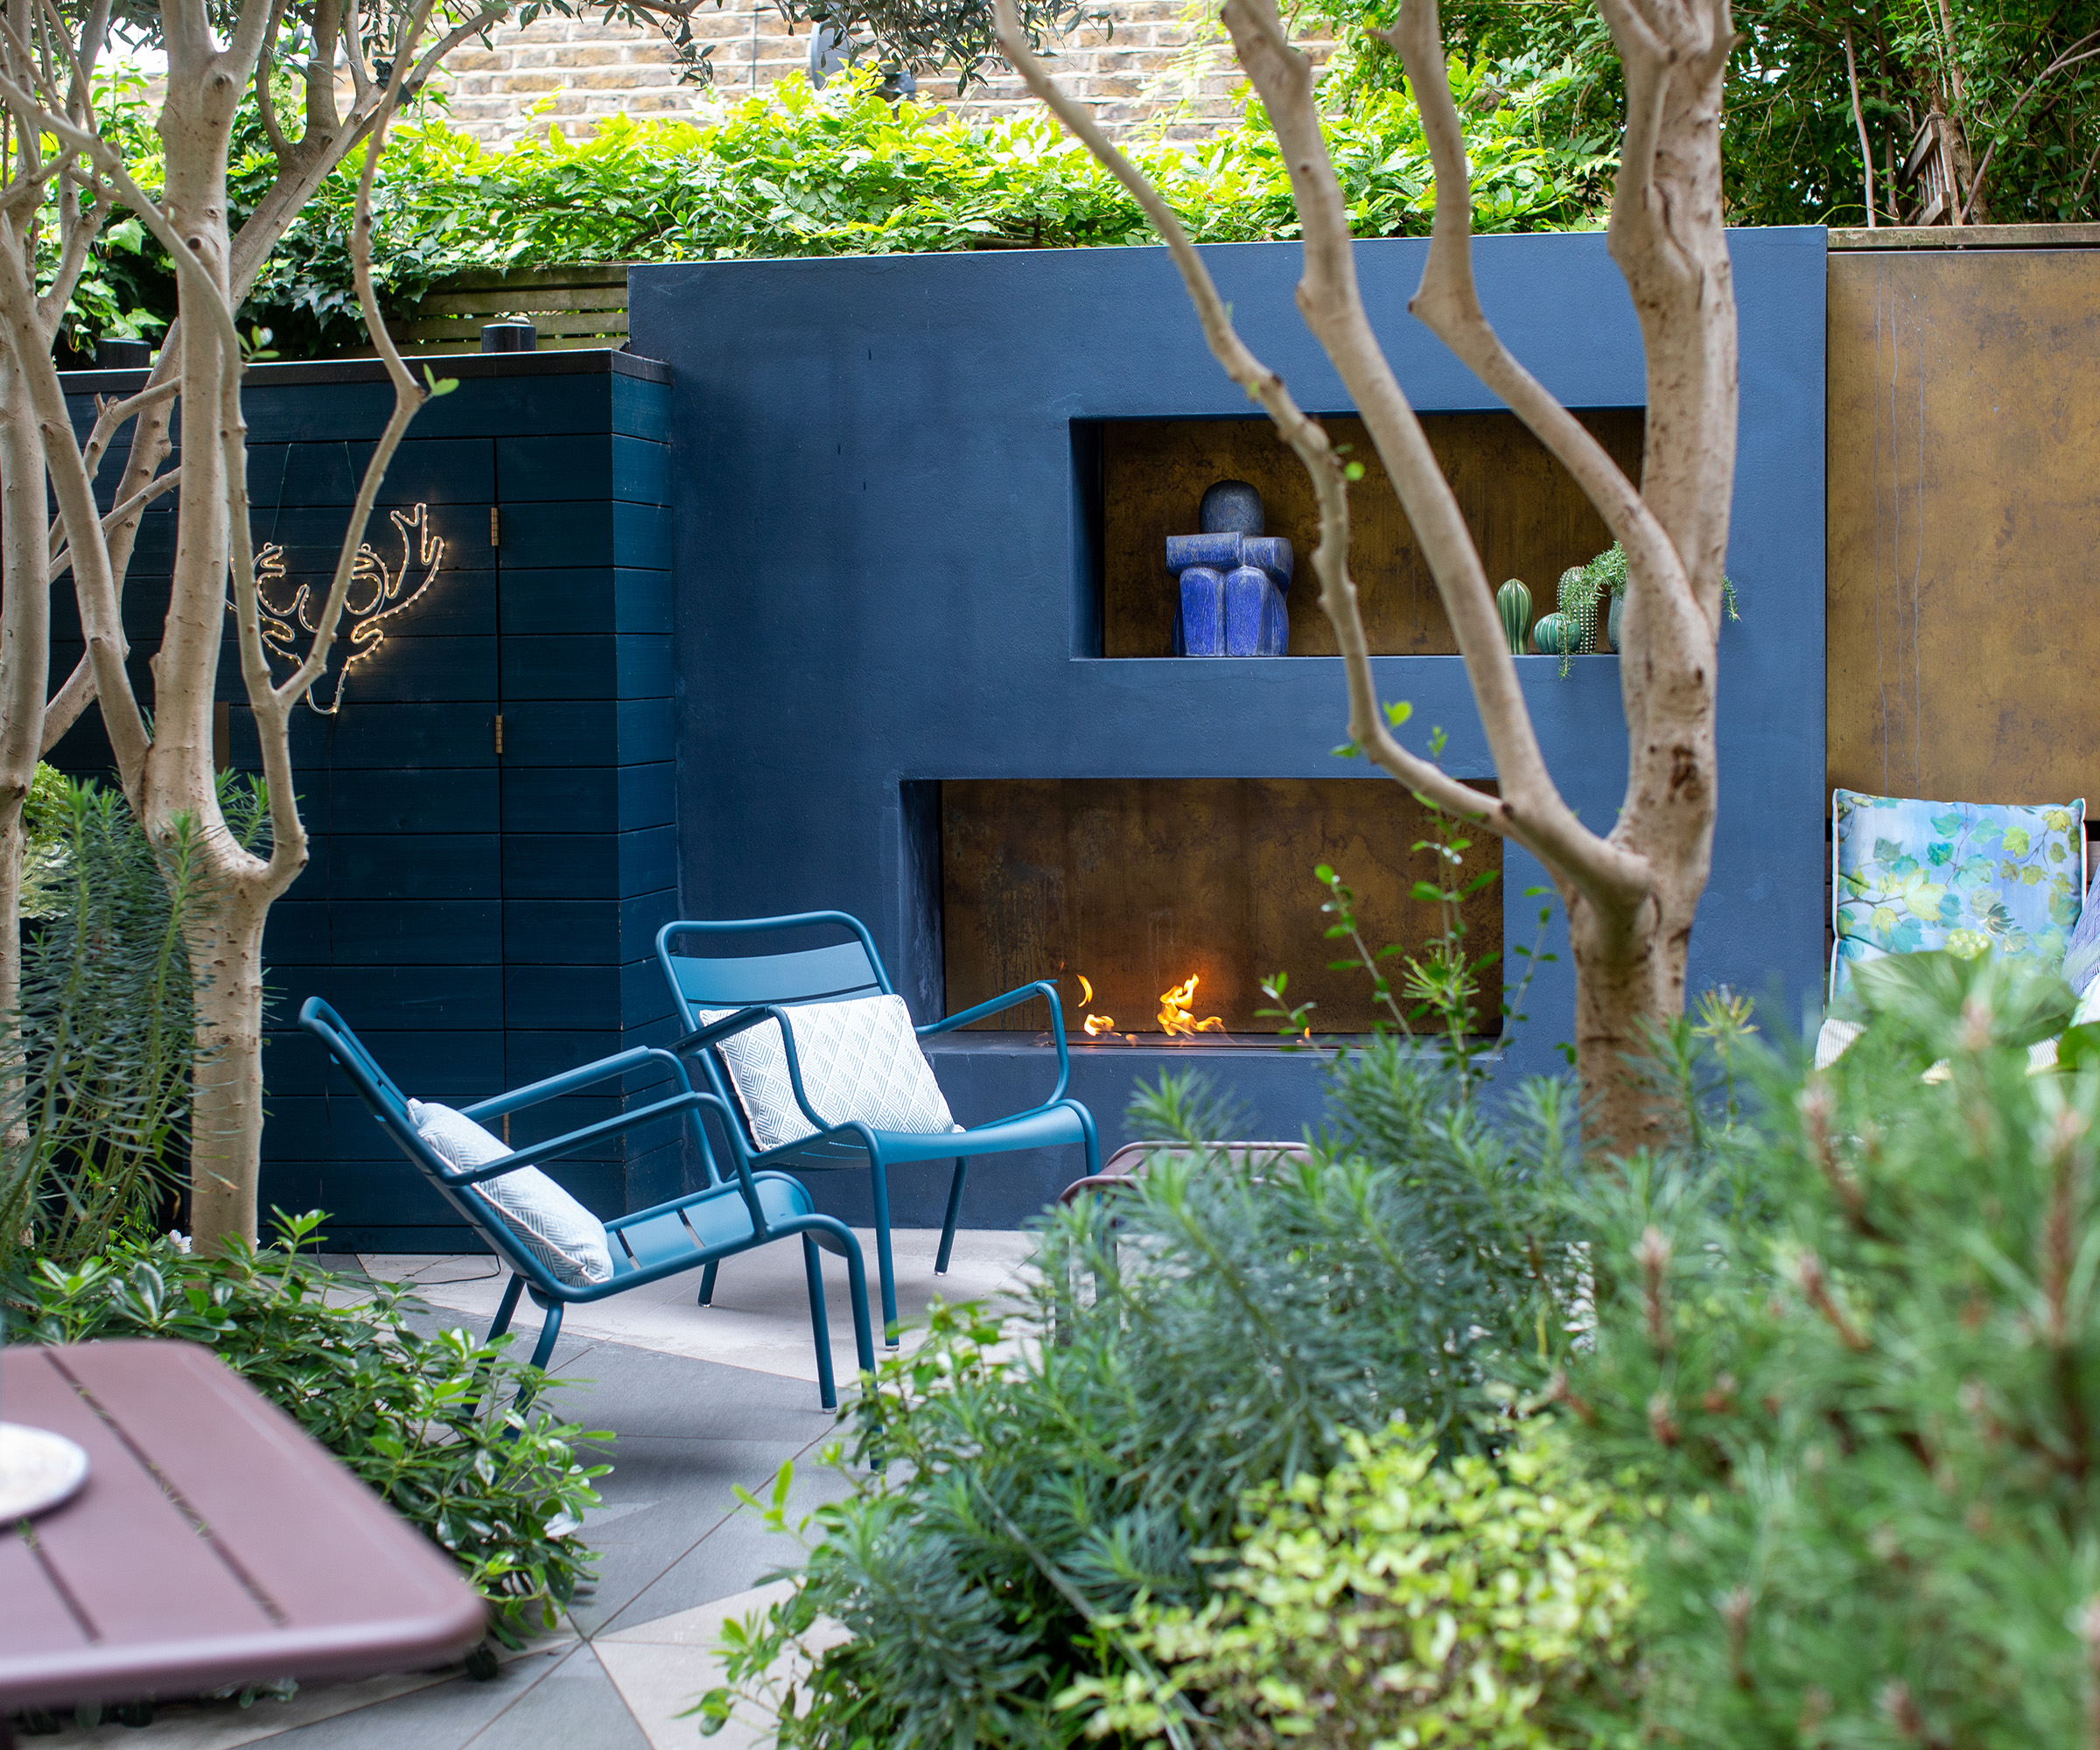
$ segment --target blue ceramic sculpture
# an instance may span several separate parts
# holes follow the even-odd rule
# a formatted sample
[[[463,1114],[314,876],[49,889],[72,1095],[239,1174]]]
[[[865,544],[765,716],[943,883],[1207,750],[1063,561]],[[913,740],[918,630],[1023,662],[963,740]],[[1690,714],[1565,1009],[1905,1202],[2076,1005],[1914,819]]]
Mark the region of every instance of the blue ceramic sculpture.
[[[1265,536],[1264,511],[1258,491],[1243,481],[1215,482],[1204,494],[1198,514],[1201,534],[1166,537],[1166,563],[1179,582],[1172,646],[1176,656],[1279,656],[1287,654],[1289,626],[1284,598],[1292,577],[1293,552],[1287,538]]]

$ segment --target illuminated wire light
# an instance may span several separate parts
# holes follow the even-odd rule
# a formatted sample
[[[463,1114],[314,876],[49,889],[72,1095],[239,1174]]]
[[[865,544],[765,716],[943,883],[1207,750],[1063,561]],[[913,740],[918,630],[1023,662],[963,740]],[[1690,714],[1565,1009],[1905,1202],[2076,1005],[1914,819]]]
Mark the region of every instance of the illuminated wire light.
[[[321,682],[307,692],[306,702],[316,713],[331,717],[340,711],[351,671],[376,656],[386,642],[388,623],[413,606],[439,575],[446,542],[430,528],[427,503],[418,503],[410,510],[388,513],[400,542],[400,564],[390,569],[369,542],[361,542],[354,558],[343,619],[349,651],[326,704],[318,703]],[[299,634],[317,632],[314,617],[326,605],[326,591],[302,581],[286,600],[273,598],[272,588],[285,581],[286,570],[282,546],[269,542],[257,551],[256,564],[261,637],[268,653],[296,665],[300,660]],[[410,580],[420,568],[421,577],[410,590]]]

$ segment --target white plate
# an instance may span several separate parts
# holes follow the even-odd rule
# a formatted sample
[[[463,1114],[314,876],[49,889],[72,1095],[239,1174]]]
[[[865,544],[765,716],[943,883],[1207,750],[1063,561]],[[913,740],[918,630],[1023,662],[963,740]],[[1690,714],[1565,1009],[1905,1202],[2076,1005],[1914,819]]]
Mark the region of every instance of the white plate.
[[[0,1524],[47,1510],[68,1499],[84,1482],[89,1468],[88,1455],[77,1444],[57,1433],[19,1424],[0,1423]]]

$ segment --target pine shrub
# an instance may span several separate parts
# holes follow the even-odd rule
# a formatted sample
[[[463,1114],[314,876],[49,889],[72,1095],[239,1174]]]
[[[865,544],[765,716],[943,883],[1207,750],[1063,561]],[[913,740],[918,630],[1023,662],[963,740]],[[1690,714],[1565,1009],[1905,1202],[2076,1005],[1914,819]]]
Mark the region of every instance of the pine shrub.
[[[2069,990],[2012,962],[1920,954],[1858,969],[1871,1025],[1844,1057],[1818,1073],[1801,1055],[1768,1054],[1754,1068],[1766,1114],[1743,1161],[1636,1159],[1620,1182],[1592,1187],[1599,1325],[1554,1390],[1597,1466],[1628,1474],[1662,1504],[1643,1572],[1648,1726],[1656,1742],[1733,1748],[1909,1746],[2007,1750],[2100,1742],[2100,1480],[2095,1419],[2100,1402],[2100,1066],[2031,1074],[2026,1046],[2063,1025]]]

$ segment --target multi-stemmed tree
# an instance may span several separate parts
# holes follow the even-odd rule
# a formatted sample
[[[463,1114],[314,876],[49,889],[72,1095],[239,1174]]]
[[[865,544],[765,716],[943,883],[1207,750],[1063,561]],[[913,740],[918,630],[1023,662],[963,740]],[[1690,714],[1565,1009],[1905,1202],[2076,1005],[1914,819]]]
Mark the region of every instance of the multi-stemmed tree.
[[[1366,313],[1356,278],[1347,207],[1324,140],[1310,62],[1291,45],[1273,0],[1225,0],[1222,16],[1239,62],[1260,95],[1285,155],[1305,243],[1298,306],[1344,382],[1398,494],[1455,631],[1495,763],[1499,795],[1460,782],[1397,739],[1381,709],[1348,556],[1348,472],[1324,430],[1241,338],[1201,257],[1160,195],[1046,74],[1010,0],[996,0],[1003,52],[1032,88],[1138,200],[1172,253],[1220,364],[1267,412],[1311,476],[1321,512],[1313,564],[1346,665],[1350,738],[1384,771],[1441,808],[1473,818],[1527,849],[1547,867],[1566,909],[1577,977],[1577,1053],[1592,1138],[1612,1149],[1634,1146],[1652,1118],[1631,1059],[1644,1051],[1648,1027],[1682,1012],[1694,911],[1708,878],[1716,799],[1716,661],[1735,453],[1738,335],[1720,190],[1721,86],[1733,38],[1727,0],[1597,0],[1623,63],[1628,112],[1608,244],[1631,291],[1646,346],[1648,398],[1644,481],[1636,488],[1589,431],[1511,355],[1481,312],[1471,272],[1471,196],[1460,125],[1448,77],[1435,0],[1408,0],[1386,39],[1403,59],[1431,147],[1437,183],[1431,254],[1411,311],[1526,424],[1578,483],[1628,556],[1620,672],[1630,755],[1624,805],[1608,834],[1583,826],[1557,789],[1537,742],[1476,544]]]
[[[370,191],[388,123],[453,49],[508,16],[586,10],[660,28],[691,72],[705,74],[690,18],[704,0],[0,0],[0,1017],[17,1013],[23,806],[39,754],[98,703],[126,800],[157,848],[189,844],[201,897],[185,909],[196,1010],[191,1200],[194,1236],[207,1248],[256,1231],[262,1121],[262,934],[269,909],[304,866],[308,845],[293,792],[289,716],[325,671],[364,529],[392,454],[435,380],[416,381],[387,338],[370,273]],[[286,675],[273,675],[261,626],[248,508],[239,312],[262,265],[308,200],[360,145],[365,152],[352,246],[360,309],[396,389],[396,407],[363,477],[310,648]],[[73,426],[52,353],[68,304],[103,228],[122,212],[135,214],[174,264],[178,314],[143,390],[101,407],[85,441]],[[266,852],[246,850],[222,817],[214,766],[212,708],[230,606],[237,624],[242,678],[260,742],[270,829]],[[173,495],[177,528],[170,600],[144,701],[129,675],[121,600],[143,512],[163,494]],[[126,44],[158,46],[167,60],[159,101],[160,182],[143,188],[97,115],[95,77]],[[828,0],[824,13],[847,36],[906,30],[914,51],[974,66],[987,46],[981,0]],[[238,227],[228,207],[228,160],[239,112],[252,102],[276,164],[274,182]],[[51,592],[71,577],[88,654],[49,696]],[[1074,0],[1026,0],[1027,29],[1068,23]],[[24,1070],[18,1033],[0,1034],[0,1090]],[[116,440],[130,431],[107,510],[95,490]],[[294,115],[280,94],[304,87]]]

